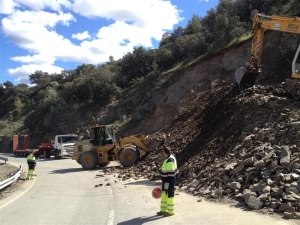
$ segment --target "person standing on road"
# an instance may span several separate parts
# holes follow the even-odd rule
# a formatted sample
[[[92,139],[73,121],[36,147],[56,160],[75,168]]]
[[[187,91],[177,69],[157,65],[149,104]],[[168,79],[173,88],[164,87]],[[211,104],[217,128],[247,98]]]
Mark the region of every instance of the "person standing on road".
[[[156,215],[169,216],[173,216],[174,214],[174,202],[175,186],[177,174],[178,172],[177,167],[177,163],[176,159],[171,153],[171,149],[168,147],[164,147],[162,152],[165,159],[164,160],[162,167],[160,171],[162,182],[162,191],[161,198],[160,211],[156,213],[158,214]]]
[[[27,157],[28,170],[27,177],[28,181],[30,179],[33,179],[34,171],[36,165],[35,156],[34,157],[32,150],[29,155]]]

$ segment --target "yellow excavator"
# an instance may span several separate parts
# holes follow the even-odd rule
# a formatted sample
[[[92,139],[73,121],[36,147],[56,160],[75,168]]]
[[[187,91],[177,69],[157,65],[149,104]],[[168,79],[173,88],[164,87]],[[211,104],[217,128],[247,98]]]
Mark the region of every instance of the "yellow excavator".
[[[254,85],[258,77],[262,71],[260,66],[264,39],[264,30],[272,30],[291,33],[300,34],[300,17],[284,17],[273,15],[274,16],[269,16],[262,14],[256,13],[253,19],[252,28],[252,36],[253,34],[251,52],[250,58],[245,67],[241,67],[236,69],[235,74],[235,78],[237,83],[239,87],[250,87]],[[300,78],[300,64],[297,60],[300,48],[300,44],[294,58],[292,65],[292,78]],[[297,80],[287,80],[287,83],[289,92],[293,93],[293,96],[299,96],[300,99],[300,86]]]
[[[75,143],[74,148],[74,153],[72,159],[77,161],[84,169],[89,170],[96,168],[97,166],[102,167],[108,165],[110,161],[118,159],[123,166],[130,166],[138,162],[140,155],[141,151],[145,151],[145,155],[150,152],[154,150],[162,144],[162,141],[151,139],[143,133],[134,136],[124,137],[116,139],[114,131],[112,125],[96,125],[91,127],[86,138],[82,140]]]

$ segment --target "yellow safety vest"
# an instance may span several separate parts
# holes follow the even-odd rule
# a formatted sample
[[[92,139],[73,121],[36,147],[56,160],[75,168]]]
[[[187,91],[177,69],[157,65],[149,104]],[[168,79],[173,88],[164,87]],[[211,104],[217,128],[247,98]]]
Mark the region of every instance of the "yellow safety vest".
[[[27,157],[27,161],[30,162],[34,162],[35,161],[35,157],[31,152]]]
[[[168,158],[164,160],[161,171],[161,175],[163,180],[167,180],[171,181],[176,175],[178,170],[177,169],[177,162],[175,157],[171,154]]]

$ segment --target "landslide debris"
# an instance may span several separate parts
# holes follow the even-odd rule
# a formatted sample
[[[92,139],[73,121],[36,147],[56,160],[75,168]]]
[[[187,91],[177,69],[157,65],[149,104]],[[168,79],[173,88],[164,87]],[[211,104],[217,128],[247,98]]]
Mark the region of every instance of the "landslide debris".
[[[181,114],[175,118],[172,123],[153,135],[152,138],[160,138],[165,137],[165,146],[171,147],[177,159],[180,172],[178,188],[182,191],[210,199],[218,199],[225,197],[239,200],[252,209],[266,209],[270,212],[282,213],[284,218],[300,218],[300,149],[298,145],[300,133],[300,102],[294,100],[286,92],[285,82],[274,85],[256,86],[246,89],[239,89],[234,85],[222,84],[213,91],[201,92]],[[130,177],[138,178],[143,177],[153,180],[159,178],[156,162],[161,165],[162,161],[161,148],[149,154],[146,158],[130,168],[123,168],[118,171],[123,178]]]

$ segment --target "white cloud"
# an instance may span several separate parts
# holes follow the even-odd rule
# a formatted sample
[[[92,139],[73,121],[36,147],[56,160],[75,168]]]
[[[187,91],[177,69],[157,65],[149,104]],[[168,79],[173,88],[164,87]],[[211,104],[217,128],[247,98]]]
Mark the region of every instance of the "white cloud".
[[[90,39],[91,37],[88,31],[85,31],[81,33],[72,34],[72,38],[75,39],[81,40]]]
[[[48,8],[53,10],[60,11],[62,7],[70,7],[71,5],[70,1],[68,0],[14,0],[15,2],[20,4],[20,5],[28,7],[30,10],[37,11],[44,10],[42,9]],[[1,1],[5,1],[7,0],[3,0]]]
[[[43,55],[41,54],[37,55],[29,56],[31,55],[23,56],[19,56],[10,58],[14,61],[22,63],[36,63],[40,65],[44,65],[49,63],[50,62],[54,63],[55,59],[55,57],[48,55]]]
[[[33,64],[29,64],[27,65],[23,65],[19,67],[13,69],[9,69],[9,73],[13,76],[16,77],[15,81],[22,83],[28,83],[28,75],[33,73],[37,70],[40,70],[44,72],[53,73],[59,73],[64,69],[59,67],[51,65]]]
[[[14,12],[17,8],[22,9],[25,7],[29,8],[29,10],[38,11],[45,9],[43,8],[48,8],[56,11],[60,11],[63,7],[67,8],[71,6],[71,2],[68,0],[1,0],[0,3],[0,14],[10,14]]]
[[[2,20],[2,30],[4,35],[8,36],[15,45],[24,50],[28,51],[28,56],[15,56],[10,59],[19,63],[22,65],[8,70],[11,75],[25,79],[24,76],[31,74],[36,70],[41,70],[45,72],[57,72],[63,69],[54,65],[58,61],[79,63],[91,63],[96,64],[106,62],[111,55],[116,59],[120,58],[135,46],[153,47],[152,40],[153,38],[159,41],[166,30],[172,30],[174,25],[180,21],[180,12],[170,1],[152,0],[112,0],[108,1],[92,0],[1,0],[0,7],[0,14],[6,14]],[[97,27],[93,27],[93,31],[89,29],[91,25],[82,27],[81,21],[76,18],[79,14],[89,19],[92,25]],[[102,27],[96,23],[99,18],[108,20],[109,25]],[[58,25],[72,28],[69,32],[67,27],[62,34],[55,30]],[[80,44],[75,44],[68,37],[82,41]],[[99,31],[94,35],[95,29]]]
[[[13,12],[14,10],[14,9],[18,4],[12,0],[3,0],[1,1],[0,2],[0,14],[9,14]]]
[[[2,22],[2,27],[4,34],[11,37],[13,42],[18,46],[23,49],[30,51],[28,52],[50,54],[55,57],[56,55],[55,51],[57,50],[61,51],[60,46],[57,46],[57,44],[65,44],[72,45],[70,41],[65,38],[54,31],[55,25],[60,22],[65,25],[68,25],[70,21],[75,21],[75,18],[70,14],[60,13],[58,14],[45,12],[43,11],[37,12],[21,11],[17,11],[10,16],[3,19]]]

